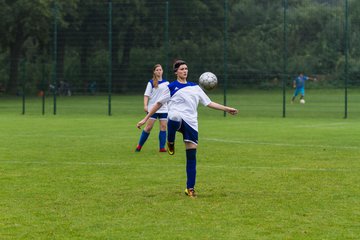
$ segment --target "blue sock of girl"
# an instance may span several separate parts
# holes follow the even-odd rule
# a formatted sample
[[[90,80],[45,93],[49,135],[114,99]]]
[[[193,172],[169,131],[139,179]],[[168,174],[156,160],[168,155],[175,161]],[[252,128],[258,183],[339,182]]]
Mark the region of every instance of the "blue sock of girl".
[[[164,149],[165,148],[166,138],[166,131],[160,131],[159,134],[159,145],[160,149]]]
[[[139,142],[137,148],[137,150],[140,150],[145,143],[148,138],[148,137],[150,133],[149,133],[144,130],[143,130],[141,134]]]
[[[194,188],[196,179],[196,149],[187,149],[186,152],[186,157],[187,161],[186,164],[187,182],[187,188]]]

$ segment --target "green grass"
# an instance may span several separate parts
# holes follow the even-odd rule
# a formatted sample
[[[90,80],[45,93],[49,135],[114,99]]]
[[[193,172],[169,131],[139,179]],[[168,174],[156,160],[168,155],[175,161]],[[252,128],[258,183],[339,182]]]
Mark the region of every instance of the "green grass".
[[[199,106],[199,141],[198,156],[197,199],[189,199],[183,193],[185,186],[185,153],[181,135],[177,135],[176,155],[172,156],[158,152],[157,124],[141,153],[133,153],[141,131],[134,126],[143,117],[141,96],[114,96],[112,103],[113,116],[107,116],[107,96],[58,98],[57,115],[53,116],[51,98],[47,99],[45,116],[41,115],[41,100],[36,98],[27,99],[26,115],[21,115],[21,99],[0,97],[0,239],[271,239],[357,239],[360,234],[360,151],[359,92],[352,94],[349,106],[349,119],[343,119],[342,91],[329,91],[316,93],[308,90],[307,104],[287,104],[287,118],[282,118],[281,93],[261,91],[230,93],[227,104],[240,108],[240,115],[224,117],[221,112]],[[222,102],[222,95],[209,94],[214,101]]]

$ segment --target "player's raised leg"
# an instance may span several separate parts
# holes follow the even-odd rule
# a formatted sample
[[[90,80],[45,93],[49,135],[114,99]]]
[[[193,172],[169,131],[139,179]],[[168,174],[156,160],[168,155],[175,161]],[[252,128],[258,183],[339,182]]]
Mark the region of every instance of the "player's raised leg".
[[[176,115],[169,115],[168,118],[167,126],[168,130],[167,143],[167,150],[170,155],[174,155],[175,151],[175,142],[176,130],[177,132],[180,128],[181,124],[181,120],[180,116]]]

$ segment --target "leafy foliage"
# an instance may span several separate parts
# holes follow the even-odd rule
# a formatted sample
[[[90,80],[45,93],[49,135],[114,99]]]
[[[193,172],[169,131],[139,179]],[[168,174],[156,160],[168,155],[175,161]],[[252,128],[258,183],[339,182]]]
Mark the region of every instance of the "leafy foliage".
[[[230,85],[234,87],[241,85],[258,86],[281,76],[284,71],[284,56],[287,56],[286,69],[291,75],[301,70],[311,74],[321,75],[326,81],[338,86],[343,77],[345,62],[344,51],[349,50],[349,68],[352,84],[356,85],[360,81],[359,64],[360,50],[356,47],[360,42],[360,30],[355,27],[360,21],[359,1],[349,0],[349,27],[347,32],[344,26],[346,17],[344,2],[335,0],[288,0],[287,9],[285,13],[282,0],[252,0],[234,1],[196,0],[176,1],[154,0],[149,1],[137,0],[113,0],[111,12],[109,1],[83,0],[65,0],[61,1],[39,0],[30,1],[22,0],[8,1],[0,0],[0,63],[3,74],[0,80],[12,93],[18,86],[22,66],[27,66],[26,81],[34,87],[40,79],[52,81],[53,64],[56,59],[56,81],[69,81],[74,88],[82,88],[90,82],[97,81],[99,85],[106,86],[108,81],[110,35],[112,42],[112,73],[114,90],[121,92],[142,89],[145,81],[151,76],[150,69],[156,63],[161,63],[166,67],[165,72],[168,78],[172,78],[171,65],[174,59],[181,58],[186,59],[192,70],[192,81],[204,71],[214,71],[222,80],[227,74]],[[113,31],[109,33],[110,11]],[[56,58],[54,42],[57,35]],[[19,65],[20,60],[26,61],[25,65]],[[350,39],[347,49],[346,36]],[[55,36],[55,22],[58,30]],[[228,3],[226,13],[224,3]],[[286,26],[286,38],[283,34]]]

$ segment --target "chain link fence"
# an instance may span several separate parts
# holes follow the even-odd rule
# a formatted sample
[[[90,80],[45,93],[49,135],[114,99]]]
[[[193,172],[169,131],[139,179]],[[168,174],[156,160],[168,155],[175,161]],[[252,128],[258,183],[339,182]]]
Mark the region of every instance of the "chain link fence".
[[[158,63],[163,65],[166,79],[173,81],[172,63],[176,59],[182,59],[188,62],[190,72],[189,81],[196,81],[202,72],[209,71],[214,72],[220,80],[218,90],[224,97],[225,105],[228,92],[240,92],[249,90],[276,91],[283,117],[287,112],[286,106],[292,95],[292,82],[299,72],[317,78],[318,82],[309,82],[306,89],[319,89],[318,94],[322,94],[321,89],[335,89],[342,98],[340,104],[344,103],[345,118],[348,104],[358,100],[360,81],[360,51],[358,47],[360,39],[360,2],[353,0],[276,0],[266,1],[260,0],[186,1],[142,0],[126,1],[78,1],[52,1],[44,11],[44,16],[35,16],[27,23],[42,29],[35,35],[30,35],[22,42],[19,54],[13,54],[15,46],[3,44],[0,57],[1,71],[0,83],[2,92],[31,96],[53,96],[55,109],[57,96],[92,95],[109,95],[109,115],[111,111],[111,95],[142,94],[148,81],[151,77],[152,66]],[[323,98],[326,102],[328,92],[324,91]]]

